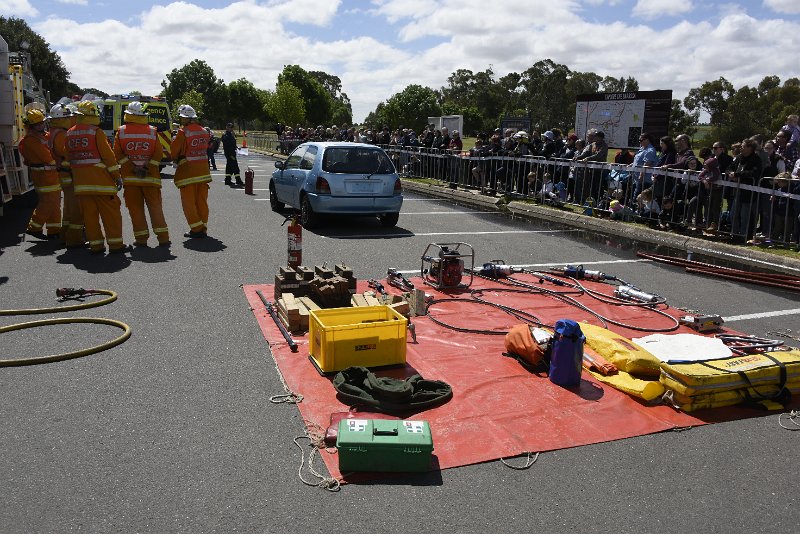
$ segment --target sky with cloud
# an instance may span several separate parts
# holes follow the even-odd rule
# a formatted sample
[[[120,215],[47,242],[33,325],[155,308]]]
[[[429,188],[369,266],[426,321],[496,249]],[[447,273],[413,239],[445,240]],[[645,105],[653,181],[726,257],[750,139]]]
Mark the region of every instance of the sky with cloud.
[[[226,83],[244,77],[261,89],[273,89],[283,65],[298,64],[307,70],[320,70],[339,76],[353,105],[354,119],[360,122],[376,105],[413,82],[439,89],[454,70],[464,68],[479,71],[491,67],[497,76],[525,70],[539,60],[548,58],[579,71],[592,71],[602,76],[635,76],[642,90],[672,89],[676,98],[683,98],[690,88],[723,75],[737,87],[756,84],[766,75],[776,75],[783,79],[800,76],[800,0],[744,0],[728,2],[693,0],[280,0],[227,2],[202,0],[186,1],[0,0],[0,16],[22,17],[61,56],[75,84],[117,94],[135,90],[157,95],[166,73],[195,59],[205,60]]]

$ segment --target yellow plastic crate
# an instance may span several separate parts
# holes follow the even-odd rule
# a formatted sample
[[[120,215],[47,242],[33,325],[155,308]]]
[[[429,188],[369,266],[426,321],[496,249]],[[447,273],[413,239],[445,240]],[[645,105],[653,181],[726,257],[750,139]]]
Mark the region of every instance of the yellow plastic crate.
[[[406,363],[406,337],[407,319],[389,306],[371,306],[367,307],[337,308],[310,311],[309,323],[310,359],[322,373],[334,372],[352,366],[375,367]]]

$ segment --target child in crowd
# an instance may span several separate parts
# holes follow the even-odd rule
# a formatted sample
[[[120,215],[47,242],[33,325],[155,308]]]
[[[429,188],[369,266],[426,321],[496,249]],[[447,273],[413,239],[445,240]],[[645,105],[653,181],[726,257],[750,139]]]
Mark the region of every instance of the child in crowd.
[[[646,219],[657,218],[661,211],[657,202],[653,197],[653,189],[651,187],[642,191],[636,198],[638,209],[638,215]]]

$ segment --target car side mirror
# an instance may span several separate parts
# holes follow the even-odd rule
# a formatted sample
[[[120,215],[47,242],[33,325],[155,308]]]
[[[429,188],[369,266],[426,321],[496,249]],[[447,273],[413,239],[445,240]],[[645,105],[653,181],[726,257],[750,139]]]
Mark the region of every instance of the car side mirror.
[[[285,168],[285,162],[281,161],[276,161],[274,165],[276,169],[280,170],[284,170]]]

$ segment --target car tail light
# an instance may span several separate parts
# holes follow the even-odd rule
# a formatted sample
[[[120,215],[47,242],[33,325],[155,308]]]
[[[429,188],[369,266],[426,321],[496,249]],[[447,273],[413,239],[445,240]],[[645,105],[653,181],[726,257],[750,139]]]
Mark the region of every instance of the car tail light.
[[[324,194],[330,194],[331,192],[330,186],[328,182],[325,178],[321,177],[317,177],[316,184],[316,189],[317,193]]]
[[[397,178],[394,185],[394,193],[397,194],[402,192],[402,186],[401,182],[399,178]]]

